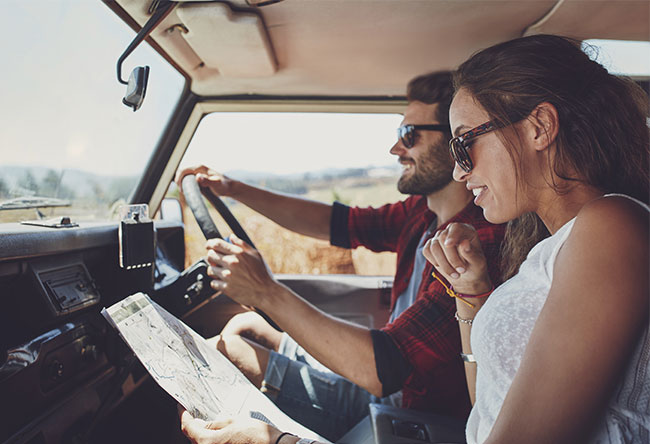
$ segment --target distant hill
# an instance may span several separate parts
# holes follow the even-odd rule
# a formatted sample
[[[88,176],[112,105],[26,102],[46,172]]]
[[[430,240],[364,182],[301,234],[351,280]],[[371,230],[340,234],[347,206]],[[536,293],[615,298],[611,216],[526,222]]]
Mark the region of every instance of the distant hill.
[[[135,185],[137,180],[136,176],[105,176],[75,169],[60,170],[39,166],[0,166],[0,178],[6,188],[5,192],[10,193],[10,197],[18,195],[27,194],[67,198],[90,199],[112,202],[120,198],[126,198]],[[58,187],[58,196],[54,195]]]
[[[0,166],[0,198],[14,197],[33,195],[64,198],[86,199],[111,203],[119,199],[126,199],[137,182],[138,176],[106,176],[76,169],[59,170],[40,166],[28,166],[12,165],[10,166]],[[387,177],[396,177],[399,173],[399,165],[390,166],[341,169],[325,169],[303,173],[285,175],[241,170],[227,171],[226,175],[253,184],[288,193],[306,194],[312,188],[326,188],[344,180],[370,182]]]
[[[249,182],[255,182],[272,179],[299,180],[305,180],[350,177],[379,176],[394,176],[399,174],[400,168],[398,164],[384,166],[371,166],[363,168],[330,168],[301,173],[297,173],[282,175],[272,173],[258,172],[243,170],[233,170],[223,173],[230,177]]]
[[[399,175],[400,167],[396,165],[392,166],[359,168],[337,169],[332,168],[300,173],[284,175],[236,170],[225,172],[227,176],[252,184],[278,191],[295,194],[305,194],[314,189],[330,188],[336,185],[340,185],[343,181],[354,182],[357,186],[376,182],[386,178],[393,178]]]

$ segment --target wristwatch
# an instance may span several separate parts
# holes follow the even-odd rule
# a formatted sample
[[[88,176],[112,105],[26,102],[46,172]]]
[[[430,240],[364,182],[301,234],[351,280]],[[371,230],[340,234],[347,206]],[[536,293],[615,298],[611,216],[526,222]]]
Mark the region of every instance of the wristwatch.
[[[311,444],[316,443],[316,440],[314,440],[306,438],[301,438],[295,443],[298,444]]]

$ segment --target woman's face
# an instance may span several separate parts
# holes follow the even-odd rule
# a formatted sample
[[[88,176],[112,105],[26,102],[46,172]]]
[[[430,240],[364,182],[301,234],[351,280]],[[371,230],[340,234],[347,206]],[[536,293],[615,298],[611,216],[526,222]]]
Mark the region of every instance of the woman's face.
[[[506,147],[495,131],[476,137],[467,150],[475,167],[468,174],[456,164],[454,169],[453,176],[456,181],[465,182],[467,187],[475,196],[474,203],[483,208],[485,218],[492,223],[503,223],[517,217],[525,211],[517,202],[522,194],[521,190],[517,193],[517,184],[515,172],[515,167]],[[454,136],[460,135],[490,120],[489,115],[473,97],[464,89],[460,89],[454,98],[450,108],[450,124]]]

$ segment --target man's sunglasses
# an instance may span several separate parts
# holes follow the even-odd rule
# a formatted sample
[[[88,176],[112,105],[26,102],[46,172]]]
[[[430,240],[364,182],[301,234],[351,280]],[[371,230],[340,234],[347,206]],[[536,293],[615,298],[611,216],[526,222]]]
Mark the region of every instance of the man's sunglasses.
[[[415,143],[416,130],[426,130],[433,131],[450,132],[450,128],[449,125],[439,124],[429,124],[415,125],[409,124],[401,126],[397,129],[399,139],[406,148],[412,148]]]
[[[453,138],[449,141],[450,153],[453,159],[465,172],[469,173],[473,168],[473,164],[468,152],[468,149],[475,138],[484,134],[488,133],[501,127],[502,126],[490,121],[489,121]]]

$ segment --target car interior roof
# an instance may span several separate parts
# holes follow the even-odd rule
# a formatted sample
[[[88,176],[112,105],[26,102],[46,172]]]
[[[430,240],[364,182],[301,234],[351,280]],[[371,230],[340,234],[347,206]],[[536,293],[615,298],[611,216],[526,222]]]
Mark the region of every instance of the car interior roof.
[[[462,0],[285,0],[257,7],[249,5],[257,0],[235,0],[228,2],[200,1],[180,1],[151,33],[155,48],[189,78],[192,92],[200,96],[257,95],[265,96],[378,97],[404,96],[404,86],[411,77],[429,71],[453,68],[477,50],[505,40],[536,33],[552,33],[580,39],[648,40],[650,35],[650,1],[625,0],[524,0],[512,1]],[[137,30],[148,21],[150,7],[159,0],[103,0],[107,5]]]

